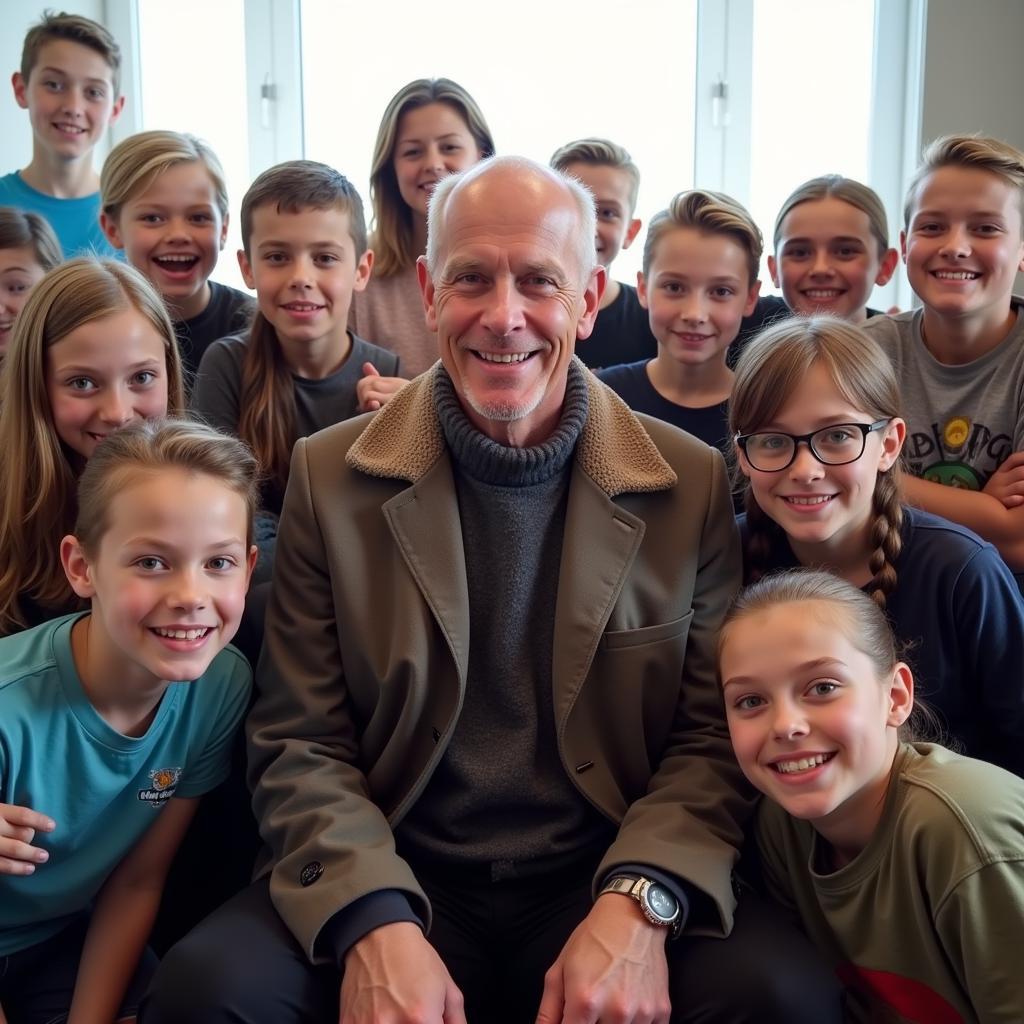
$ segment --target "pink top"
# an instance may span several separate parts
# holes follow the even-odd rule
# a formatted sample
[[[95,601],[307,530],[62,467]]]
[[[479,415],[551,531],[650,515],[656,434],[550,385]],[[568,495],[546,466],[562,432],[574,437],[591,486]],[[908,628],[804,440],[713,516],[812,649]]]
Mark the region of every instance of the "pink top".
[[[407,378],[415,377],[431,366],[439,357],[437,337],[426,325],[422,296],[417,279],[416,269],[415,265],[387,279],[372,277],[365,291],[354,293],[349,318],[349,327],[362,338],[397,354],[400,361],[400,374]]]

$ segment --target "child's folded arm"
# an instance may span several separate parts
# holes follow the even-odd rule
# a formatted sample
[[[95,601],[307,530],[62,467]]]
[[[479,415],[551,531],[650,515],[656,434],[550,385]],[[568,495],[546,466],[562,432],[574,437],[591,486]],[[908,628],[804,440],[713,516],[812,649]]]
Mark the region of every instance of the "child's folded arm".
[[[996,498],[1008,509],[1017,507],[1024,504],[1024,450],[1013,453],[992,473],[982,491]]]
[[[906,476],[903,481],[904,497],[909,503],[967,527],[994,545],[1011,570],[1015,572],[1024,571],[1024,505],[1008,509],[1000,498],[990,493],[966,490],[929,481],[924,479]]]
[[[168,870],[198,806],[198,799],[174,797],[166,803],[155,822],[123,859],[107,880],[97,899],[83,949],[69,1016],[67,1024],[108,1024],[117,1019],[122,1000],[138,964],[156,916]]]

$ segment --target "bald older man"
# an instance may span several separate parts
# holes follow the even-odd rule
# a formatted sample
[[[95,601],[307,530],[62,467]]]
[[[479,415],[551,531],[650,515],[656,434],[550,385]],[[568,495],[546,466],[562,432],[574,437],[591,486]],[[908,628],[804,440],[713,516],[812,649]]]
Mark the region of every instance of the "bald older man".
[[[590,333],[605,280],[595,259],[593,198],[573,180],[519,158],[495,158],[437,186],[430,208],[428,252],[419,269],[427,321],[438,337],[441,360],[375,415],[335,426],[296,445],[283,517],[249,747],[255,808],[267,847],[262,878],[170,952],[142,1021],[341,1021],[345,1024],[447,1024],[711,1021],[839,1020],[836,992],[800,939],[745,903],[736,914],[732,874],[750,801],[730,749],[713,666],[716,631],[739,581],[739,551],[720,454],[668,425],[634,415],[573,357],[574,344]]]

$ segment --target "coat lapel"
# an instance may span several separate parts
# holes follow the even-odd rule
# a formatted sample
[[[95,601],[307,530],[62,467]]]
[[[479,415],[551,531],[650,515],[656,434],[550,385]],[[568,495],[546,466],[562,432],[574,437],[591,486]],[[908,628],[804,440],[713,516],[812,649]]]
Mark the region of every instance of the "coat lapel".
[[[416,583],[447,641],[457,668],[461,688],[465,685],[468,669],[469,637],[469,604],[463,544],[457,498],[449,460],[446,454],[414,484],[384,503],[383,511],[395,540]]]
[[[560,732],[577,697],[617,598],[630,570],[645,532],[643,521],[617,505],[574,462],[565,524],[555,616],[553,675],[555,715]]]

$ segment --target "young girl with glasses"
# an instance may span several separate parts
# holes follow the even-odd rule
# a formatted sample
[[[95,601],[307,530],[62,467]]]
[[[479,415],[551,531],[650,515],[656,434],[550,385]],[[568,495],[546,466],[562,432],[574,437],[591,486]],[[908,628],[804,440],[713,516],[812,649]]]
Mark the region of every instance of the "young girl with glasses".
[[[919,693],[938,714],[945,730],[970,754],[1024,775],[1024,602],[1010,573],[994,548],[966,528],[900,503],[899,458],[906,435],[894,373],[887,357],[859,327],[831,318],[792,318],[766,331],[747,347],[738,363],[730,407],[730,431],[735,440],[738,469],[746,480],[745,517],[741,517],[747,582],[754,582],[773,570],[802,566],[827,569],[866,591],[887,614],[899,641],[910,645]]]

